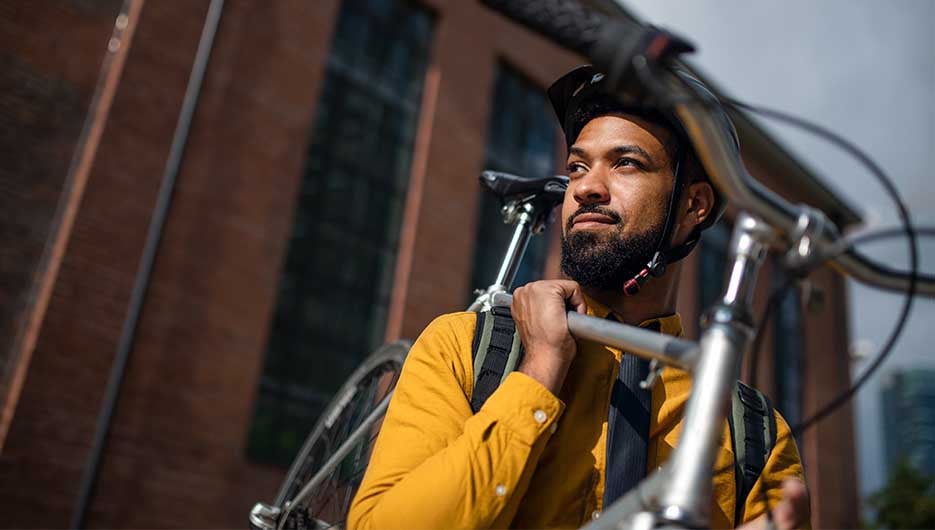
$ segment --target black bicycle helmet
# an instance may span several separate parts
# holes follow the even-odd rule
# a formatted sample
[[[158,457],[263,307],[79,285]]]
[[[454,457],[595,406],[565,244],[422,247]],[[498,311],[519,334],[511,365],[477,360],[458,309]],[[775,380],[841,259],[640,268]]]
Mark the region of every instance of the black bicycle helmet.
[[[677,261],[687,256],[697,243],[702,231],[715,224],[722,216],[726,208],[726,201],[702,167],[700,176],[710,183],[714,192],[715,202],[711,213],[682,244],[672,247],[671,240],[675,222],[675,207],[687,182],[682,162],[689,153],[698,160],[682,122],[674,112],[668,109],[633,105],[624,103],[605,90],[603,74],[590,64],[576,68],[561,77],[550,86],[547,92],[565,136],[568,148],[572,145],[587,122],[598,116],[614,112],[633,113],[667,126],[674,133],[678,145],[674,171],[676,179],[666,215],[663,233],[653,257],[644,270],[624,286],[624,292],[631,294],[638,292],[641,284],[650,276],[661,276],[667,264]],[[724,130],[733,140],[736,155],[739,157],[739,140],[733,123],[718,102],[717,98],[701,81],[682,69],[674,69],[677,76],[693,88],[695,93],[706,102],[716,120],[720,122]]]

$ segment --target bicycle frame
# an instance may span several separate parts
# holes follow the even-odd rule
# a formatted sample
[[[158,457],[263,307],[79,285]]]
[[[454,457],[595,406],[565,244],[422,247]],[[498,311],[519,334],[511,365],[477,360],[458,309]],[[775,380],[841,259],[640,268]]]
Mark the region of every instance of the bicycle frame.
[[[466,310],[475,312],[489,310],[497,297],[508,296],[507,292],[514,280],[531,237],[542,230],[546,224],[551,211],[544,209],[543,204],[528,200],[509,201],[503,208],[504,222],[515,223],[514,231],[495,280],[486,290],[479,291],[477,297]],[[267,530],[282,530],[294,506],[300,503],[320,486],[354,446],[358,439],[369,434],[373,426],[383,418],[393,394],[389,392],[357,427],[292,499],[277,498],[276,504],[285,503],[282,508],[264,503],[256,503],[249,515],[249,521],[253,528]],[[659,336],[656,333],[638,330],[648,335]]]
[[[585,527],[590,530],[628,526],[651,528],[663,523],[686,527],[702,527],[707,523],[711,494],[711,472],[723,432],[722,425],[731,388],[738,375],[741,356],[752,340],[754,332],[750,305],[757,272],[765,257],[768,247],[776,241],[776,231],[757,217],[742,213],[737,218],[730,246],[731,273],[721,301],[709,313],[704,333],[699,343],[624,324],[572,312],[567,313],[569,329],[576,338],[596,341],[655,361],[646,384],[651,384],[663,364],[692,372],[695,380],[686,410],[682,437],[669,462],[604,511],[602,516]],[[467,310],[482,311],[494,306],[509,306],[513,298],[508,293],[530,239],[549,212],[539,211],[527,202],[507,204],[504,208],[505,219],[517,223],[495,282],[479,294]],[[260,504],[251,513],[251,520],[257,527],[280,530],[292,507],[316,489],[358,438],[366,434],[383,415],[391,397],[391,392],[379,404],[283,511]]]
[[[639,328],[573,312],[568,312],[568,326],[573,336],[601,342],[652,360],[691,371],[695,380],[686,410],[681,438],[669,462],[605,511],[602,516],[584,528],[591,530],[625,527],[655,528],[660,522],[685,527],[702,527],[707,524],[711,493],[711,475],[723,431],[722,423],[732,387],[738,375],[741,356],[753,339],[755,328],[751,316],[751,302],[758,270],[777,234],[770,226],[753,216],[743,213],[738,216],[730,246],[731,273],[721,301],[708,313],[706,328],[699,343],[667,336]],[[501,294],[494,297],[494,305],[509,305],[512,296]]]
[[[793,206],[751,178],[734,154],[720,127],[706,111],[704,103],[669,72],[659,72],[665,75],[664,85],[707,172],[717,187],[740,209],[729,248],[730,278],[719,302],[707,312],[703,335],[698,343],[572,312],[568,314],[568,328],[576,338],[597,341],[652,360],[657,364],[646,383],[651,383],[660,363],[691,371],[694,383],[686,408],[681,438],[669,461],[605,511],[602,516],[584,527],[588,530],[627,527],[646,529],[664,526],[700,528],[707,525],[711,500],[711,475],[722,434],[731,389],[737,377],[742,356],[754,337],[751,303],[758,271],[771,245],[788,252],[801,265],[834,249],[841,239],[834,225],[819,211],[802,205]],[[496,305],[509,305],[511,298],[507,293],[532,234],[548,212],[536,212],[529,203],[513,203],[504,212],[515,217],[516,227],[495,282],[480,294],[468,310],[481,311]],[[910,281],[915,281],[920,294],[935,295],[935,282],[910,278],[876,266],[851,249],[832,258],[837,268],[868,284],[895,290],[904,290]],[[289,510],[288,505],[281,514],[271,514],[263,522],[263,528],[272,528],[270,516],[281,529]],[[345,444],[352,443],[380,417],[373,413]],[[319,485],[314,478],[303,489],[296,501]],[[334,466],[338,451],[323,467]],[[391,393],[379,406],[378,410],[388,403]]]

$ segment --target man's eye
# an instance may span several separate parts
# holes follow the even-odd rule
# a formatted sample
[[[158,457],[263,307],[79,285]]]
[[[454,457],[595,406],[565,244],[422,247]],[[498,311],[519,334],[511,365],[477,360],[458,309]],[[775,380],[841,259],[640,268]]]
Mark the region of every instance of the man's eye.
[[[618,160],[616,166],[619,167],[632,167],[641,168],[644,166],[640,162],[632,158],[625,157]]]
[[[586,171],[586,168],[581,163],[573,162],[568,164],[567,168],[566,168],[569,174],[581,172],[582,171]]]

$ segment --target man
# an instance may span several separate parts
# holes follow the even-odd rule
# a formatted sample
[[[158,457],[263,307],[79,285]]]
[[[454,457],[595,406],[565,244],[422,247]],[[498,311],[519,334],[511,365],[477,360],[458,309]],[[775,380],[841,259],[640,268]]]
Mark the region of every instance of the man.
[[[518,370],[508,375],[475,414],[471,407],[473,379],[472,343],[477,315],[470,313],[444,315],[431,323],[411,349],[374,449],[370,466],[348,516],[348,528],[579,528],[670,455],[680,435],[682,413],[692,384],[687,373],[669,367],[644,395],[626,378],[644,362],[613,348],[574,339],[567,330],[567,309],[678,335],[682,328],[675,310],[681,258],[690,251],[701,230],[713,223],[724,208],[673,117],[651,110],[626,108],[601,90],[602,76],[588,66],[571,71],[548,90],[568,143],[567,172],[570,180],[563,205],[562,271],[570,279],[535,282],[515,290],[511,312],[526,352]],[[710,522],[714,528],[728,528],[751,521],[773,508],[774,524],[781,528],[792,528],[807,522],[807,503],[801,482],[781,483],[788,478],[802,480],[801,463],[787,424],[777,417],[777,441],[744,506],[735,506],[734,459],[727,422],[713,477],[714,491]]]

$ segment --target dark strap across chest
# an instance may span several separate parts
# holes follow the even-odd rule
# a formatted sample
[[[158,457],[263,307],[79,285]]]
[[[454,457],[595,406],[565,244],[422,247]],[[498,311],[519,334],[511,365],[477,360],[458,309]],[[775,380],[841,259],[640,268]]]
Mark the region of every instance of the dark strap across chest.
[[[621,361],[618,376],[613,385],[608,413],[608,433],[606,459],[605,487],[603,501],[603,506],[608,506],[636,485],[646,476],[651,406],[651,389],[642,389],[639,384],[647,378],[649,371],[649,362],[632,354],[624,353],[621,357]],[[660,331],[659,322],[653,322],[646,328]]]
[[[607,465],[604,504],[605,508],[646,476],[651,405],[651,391],[639,388],[639,382],[645,379],[649,364],[633,355],[623,354],[621,368],[612,390],[611,403],[608,413]],[[739,382],[735,388],[728,418],[735,457],[736,504],[735,521],[741,521],[746,498],[762,472],[776,442],[776,420],[772,406],[764,394]],[[524,351],[509,308],[499,307],[478,314],[472,349],[472,358],[474,362],[474,384],[471,400],[471,409],[476,413],[502,382],[505,376],[519,367]],[[659,331],[659,321],[654,321],[647,328]]]

